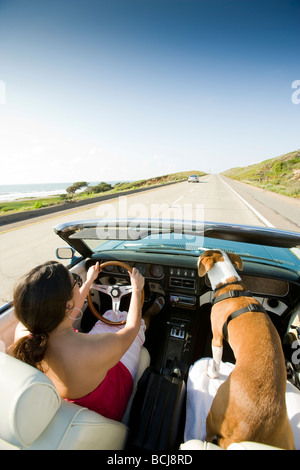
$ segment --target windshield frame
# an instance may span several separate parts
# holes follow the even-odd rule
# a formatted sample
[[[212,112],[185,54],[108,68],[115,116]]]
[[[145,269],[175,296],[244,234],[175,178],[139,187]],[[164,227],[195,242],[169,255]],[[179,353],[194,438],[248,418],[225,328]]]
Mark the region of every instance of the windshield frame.
[[[174,253],[178,254],[182,251],[186,254],[197,256],[205,249],[213,249],[213,240],[218,241],[217,245],[222,241],[223,247],[229,251],[228,242],[245,243],[249,245],[270,247],[271,251],[275,248],[293,248],[292,252],[296,259],[300,259],[300,233],[290,232],[272,228],[210,222],[204,222],[180,220],[146,219],[90,219],[60,224],[54,227],[54,231],[71,246],[83,256],[88,257],[96,253],[96,248],[102,244],[106,251],[121,248],[140,250]],[[198,250],[189,250],[185,247],[178,249],[170,243],[162,243],[163,238],[169,234],[176,240],[181,240],[182,236],[190,238],[190,242],[196,238]],[[149,236],[161,244],[152,247],[149,243]],[[247,258],[247,251],[239,253]],[[143,248],[143,240],[148,244]]]
[[[211,222],[205,222],[178,220],[150,219],[92,219],[61,224],[54,227],[54,231],[60,236],[64,236],[65,239],[83,239],[86,231],[90,231],[89,237],[94,239],[119,240],[126,240],[141,239],[151,234],[174,233],[205,237],[264,245],[291,248],[296,247],[300,248],[300,233],[287,231],[265,227],[250,226],[242,225]],[[124,238],[124,232],[128,234]]]

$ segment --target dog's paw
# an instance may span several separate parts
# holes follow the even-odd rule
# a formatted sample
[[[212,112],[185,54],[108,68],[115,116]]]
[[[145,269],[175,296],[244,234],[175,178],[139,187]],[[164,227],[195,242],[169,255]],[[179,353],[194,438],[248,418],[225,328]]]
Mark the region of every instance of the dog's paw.
[[[212,378],[213,379],[217,378],[219,375],[219,371],[218,371],[211,365],[209,365],[206,372],[208,377]]]

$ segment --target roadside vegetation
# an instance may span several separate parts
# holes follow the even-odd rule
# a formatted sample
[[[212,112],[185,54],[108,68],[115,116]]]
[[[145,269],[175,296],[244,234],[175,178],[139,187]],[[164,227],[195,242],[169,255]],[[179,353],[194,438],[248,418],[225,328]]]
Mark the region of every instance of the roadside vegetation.
[[[245,167],[239,167],[228,170],[222,173],[223,175],[235,180],[257,186],[261,188],[295,198],[300,198],[300,152],[299,150],[278,157],[266,160],[260,163]]]
[[[121,193],[125,191],[156,186],[176,182],[185,181],[190,174],[196,174],[200,177],[205,175],[205,173],[200,171],[190,171],[186,172],[181,172],[168,175],[160,176],[148,179],[131,182],[119,182],[112,186],[112,185],[105,182],[101,182],[94,186],[89,186],[89,183],[84,181],[80,182],[76,182],[67,188],[66,189],[66,194],[64,194],[52,197],[34,199],[32,198],[0,203],[0,216],[6,214],[22,211],[28,211],[65,203],[75,203],[82,200],[88,200],[92,201],[93,198],[106,194],[110,194]]]

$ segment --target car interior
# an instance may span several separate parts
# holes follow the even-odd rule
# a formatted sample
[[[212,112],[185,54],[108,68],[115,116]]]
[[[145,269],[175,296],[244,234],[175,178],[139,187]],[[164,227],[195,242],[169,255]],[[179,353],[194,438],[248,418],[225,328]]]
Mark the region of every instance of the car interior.
[[[158,315],[152,318],[150,327],[146,335],[145,347],[150,355],[152,368],[161,376],[167,377],[174,382],[170,386],[177,399],[170,400],[170,390],[165,391],[165,397],[160,395],[159,400],[166,405],[165,400],[169,400],[168,406],[176,409],[177,423],[170,420],[166,429],[177,427],[173,436],[159,436],[157,429],[165,429],[163,425],[151,416],[148,429],[141,428],[140,423],[146,417],[137,418],[130,424],[137,429],[132,434],[137,437],[131,441],[131,446],[139,448],[156,448],[167,444],[171,448],[178,448],[184,439],[186,381],[189,367],[199,359],[212,356],[211,345],[212,335],[210,322],[211,302],[213,293],[207,276],[200,278],[197,272],[197,258],[180,255],[179,259],[171,255],[146,254],[117,252],[114,250],[113,255],[108,253],[100,253],[91,259],[85,261],[84,272],[96,261],[103,263],[116,260],[121,261],[132,267],[138,268],[145,278],[145,300],[143,310],[145,311],[158,296],[164,296],[165,305]],[[250,261],[245,261],[243,270],[240,274],[243,282],[265,308],[279,333],[286,357],[288,378],[299,389],[298,368],[291,362],[291,356],[294,352],[291,345],[297,339],[297,331],[294,327],[300,323],[300,298],[299,279],[293,272],[277,267],[255,264]],[[124,267],[112,264],[103,268],[96,283],[107,285],[125,285],[130,283],[128,273]],[[91,298],[96,309],[102,313],[111,308],[111,299],[95,289],[91,289]],[[88,331],[97,320],[88,305],[80,326],[83,331]],[[234,355],[228,343],[224,341],[223,362],[235,363]],[[122,299],[120,309],[127,311],[130,295]],[[155,428],[155,443],[151,437]],[[164,409],[165,416],[170,416]],[[144,431],[145,436],[141,437]]]
[[[118,259],[132,267],[137,267],[145,278],[145,296],[144,311],[161,294],[165,299],[165,305],[159,315],[153,317],[145,344],[151,356],[151,364],[161,372],[171,366],[172,361],[176,358],[188,366],[201,357],[211,356],[211,340],[210,319],[211,301],[213,293],[207,276],[200,278],[197,273],[197,258],[181,255],[176,264],[176,258],[171,255],[164,255],[162,260],[162,255],[139,255],[135,253],[118,253],[114,252],[112,259],[107,252],[98,255],[92,259],[85,261],[84,271],[97,261],[101,263]],[[243,270],[240,274],[243,282],[252,293],[266,309],[278,331],[283,343],[287,340],[286,336],[292,324],[298,321],[300,295],[299,280],[295,273],[277,267],[265,266],[245,261]],[[128,274],[125,268],[115,265],[111,265],[103,268],[96,282],[108,285],[120,285],[130,283]],[[111,299],[92,289],[91,296],[98,309],[103,313],[111,307]],[[88,307],[80,324],[83,331],[90,329],[97,320]],[[234,358],[229,346],[227,344],[224,360],[234,362]],[[127,310],[130,296],[123,299],[119,310]],[[151,257],[151,263],[146,257]],[[295,330],[291,330],[295,335]]]
[[[60,400],[56,390],[42,373],[8,356],[4,351],[12,344],[17,321],[13,312],[13,305],[0,316],[1,349],[0,360],[3,365],[0,380],[2,392],[5,396],[1,403],[0,448],[64,448],[176,450],[184,441],[185,409],[187,375],[190,366],[199,359],[212,356],[211,347],[212,336],[210,322],[212,291],[207,276],[200,278],[197,273],[197,258],[192,256],[146,253],[113,250],[95,254],[90,258],[79,261],[70,269],[85,280],[88,268],[94,263],[121,262],[140,271],[145,279],[143,312],[160,296],[164,296],[165,304],[160,312],[152,318],[141,355],[139,368],[133,393],[122,423],[114,422],[81,407]],[[245,285],[266,309],[280,336],[286,359],[288,380],[300,390],[298,374],[300,370],[291,360],[294,342],[300,335],[300,291],[299,278],[295,272],[246,260],[240,274]],[[117,263],[104,266],[90,291],[89,300],[85,303],[83,318],[73,326],[82,332],[87,333],[98,319],[93,312],[93,308],[101,315],[112,307],[112,298],[98,290],[97,285],[123,286],[130,284],[128,271]],[[224,342],[223,362],[235,363],[234,355],[228,343]],[[120,311],[127,311],[130,300],[130,293],[121,298]],[[30,418],[32,430],[30,436],[25,429]],[[21,413],[19,407],[27,403],[27,410]],[[39,419],[32,419],[33,405]],[[8,374],[9,380],[3,378],[5,369]],[[12,415],[15,421],[12,426]],[[19,377],[15,384],[15,376]]]

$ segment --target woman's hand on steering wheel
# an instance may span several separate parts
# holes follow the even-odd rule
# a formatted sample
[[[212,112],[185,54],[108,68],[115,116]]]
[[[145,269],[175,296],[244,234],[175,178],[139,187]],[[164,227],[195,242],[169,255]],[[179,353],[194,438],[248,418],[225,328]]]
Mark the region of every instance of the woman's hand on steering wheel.
[[[95,283],[91,282],[90,288],[94,289],[110,296],[112,300],[112,310],[117,313],[120,306],[121,298],[126,295],[132,293],[133,290],[141,290],[141,305],[143,308],[144,300],[144,278],[136,268],[132,268],[124,263],[119,261],[109,261],[102,263],[99,267],[99,262],[89,268],[87,274],[87,279],[86,284],[89,284],[92,279],[95,280],[103,268],[107,266],[114,265],[120,266],[126,269],[130,277],[131,283],[128,285],[107,285],[99,283]],[[108,319],[103,317],[101,313],[97,311],[92,300],[90,291],[87,296],[88,305],[93,314],[99,319],[105,323],[115,325],[122,325],[126,323],[126,320],[114,322]]]
[[[131,273],[130,271],[129,274],[131,282],[132,290],[139,290],[141,291],[144,287],[144,282],[145,282],[144,278],[136,268],[133,268]]]
[[[100,272],[100,266],[98,261],[95,265],[90,266],[90,267],[87,272],[87,276],[86,283],[90,285],[96,280]]]

